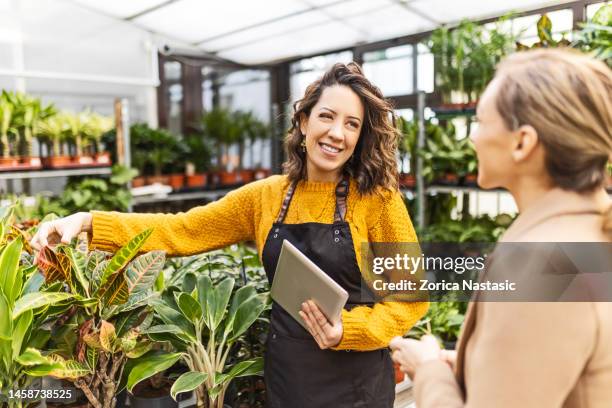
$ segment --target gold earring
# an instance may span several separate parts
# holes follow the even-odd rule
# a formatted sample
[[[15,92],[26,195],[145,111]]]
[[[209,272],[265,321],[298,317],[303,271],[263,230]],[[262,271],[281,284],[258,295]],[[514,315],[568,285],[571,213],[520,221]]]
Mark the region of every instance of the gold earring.
[[[306,150],[306,144],[305,137],[300,144],[302,148],[302,152],[304,152],[305,154]]]

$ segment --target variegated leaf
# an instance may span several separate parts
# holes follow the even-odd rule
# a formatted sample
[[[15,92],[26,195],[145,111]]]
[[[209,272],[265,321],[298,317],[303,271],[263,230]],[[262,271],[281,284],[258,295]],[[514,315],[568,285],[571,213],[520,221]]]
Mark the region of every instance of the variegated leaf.
[[[129,295],[128,289],[123,272],[119,271],[110,277],[104,286],[99,289],[97,295],[102,300],[105,307],[123,304],[127,302]]]
[[[85,273],[86,277],[91,280],[93,275],[94,270],[97,268],[99,264],[107,259],[107,253],[102,251],[94,250],[87,255]],[[103,270],[100,271],[100,275]]]
[[[72,280],[70,259],[65,255],[61,253],[55,253],[50,247],[45,246],[40,253],[37,262],[37,264],[45,277],[45,281],[47,284],[59,281],[66,281],[72,288]]]
[[[89,333],[83,336],[83,340],[88,347],[89,348],[98,349],[102,349],[102,346],[100,341],[100,337],[99,333]]]
[[[89,297],[89,282],[85,275],[86,263],[86,259],[84,254],[78,251],[73,250],[70,246],[62,246],[61,251],[70,259],[72,266],[72,271],[75,279],[79,284],[80,288],[79,293]]]
[[[149,237],[154,229],[150,228],[137,235],[128,242],[129,243],[117,251],[106,267],[99,280],[99,290],[104,287],[111,276],[116,273],[122,270],[138,252],[144,243]]]
[[[114,326],[110,323],[106,321],[101,322],[100,334],[99,336],[102,349],[108,352],[114,353],[116,348],[117,338]]]
[[[126,356],[131,359],[139,358],[152,349],[152,343],[143,341],[139,341],[136,345],[132,350],[126,353]]]
[[[139,256],[129,263],[125,272],[127,288],[130,295],[141,293],[148,290],[152,287],[154,282],[164,265],[165,257],[165,251],[152,251],[140,256]]]
[[[86,353],[87,363],[89,367],[92,371],[96,370],[97,363],[98,361],[99,353],[96,349],[88,347]]]
[[[73,360],[68,360],[60,364],[60,367],[55,369],[51,370],[48,375],[56,378],[65,379],[70,379],[75,380],[86,375],[90,374],[92,370],[86,365]]]

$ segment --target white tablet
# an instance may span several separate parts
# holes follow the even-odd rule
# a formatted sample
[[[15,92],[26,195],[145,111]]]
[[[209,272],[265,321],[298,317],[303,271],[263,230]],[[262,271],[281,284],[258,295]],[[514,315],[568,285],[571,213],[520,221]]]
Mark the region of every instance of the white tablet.
[[[301,309],[302,303],[308,300],[313,300],[330,322],[335,323],[340,322],[342,310],[348,299],[348,293],[337,283],[287,240],[283,240],[283,244],[277,265],[271,291],[271,297],[276,302],[307,330],[306,324],[298,313]]]

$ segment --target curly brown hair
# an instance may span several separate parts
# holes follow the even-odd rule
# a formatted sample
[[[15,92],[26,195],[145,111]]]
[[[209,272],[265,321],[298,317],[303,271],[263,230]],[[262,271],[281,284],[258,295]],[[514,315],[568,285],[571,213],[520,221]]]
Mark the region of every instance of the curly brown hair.
[[[352,62],[348,64],[336,63],[319,79],[308,85],[303,98],[293,104],[294,111],[291,121],[292,125],[284,142],[287,159],[283,164],[283,171],[291,182],[295,182],[306,179],[306,155],[300,145],[304,137],[300,129],[300,119],[303,113],[307,118],[321,96],[325,88],[336,85],[347,86],[358,95],[364,106],[364,122],[352,158],[345,163],[344,172],[355,179],[360,193],[365,194],[373,192],[379,187],[394,190],[398,189],[398,175],[396,157],[399,133],[395,125],[395,117],[392,104],[382,96],[382,92],[366,78],[358,64]]]

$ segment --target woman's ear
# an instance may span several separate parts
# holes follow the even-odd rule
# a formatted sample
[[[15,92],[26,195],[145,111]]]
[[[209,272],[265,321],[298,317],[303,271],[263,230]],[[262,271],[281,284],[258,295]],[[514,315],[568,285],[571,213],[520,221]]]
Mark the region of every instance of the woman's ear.
[[[521,162],[528,158],[535,150],[539,141],[537,131],[530,125],[523,125],[513,132],[514,142],[514,147],[512,152],[512,156],[515,162]]]
[[[307,115],[303,112],[301,112],[300,115],[299,123],[300,127],[300,130],[303,136],[307,134],[307,125],[308,119]]]

